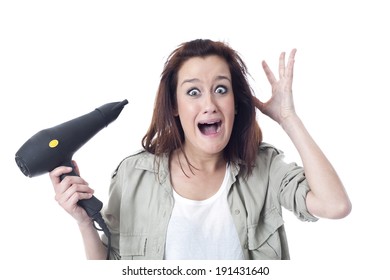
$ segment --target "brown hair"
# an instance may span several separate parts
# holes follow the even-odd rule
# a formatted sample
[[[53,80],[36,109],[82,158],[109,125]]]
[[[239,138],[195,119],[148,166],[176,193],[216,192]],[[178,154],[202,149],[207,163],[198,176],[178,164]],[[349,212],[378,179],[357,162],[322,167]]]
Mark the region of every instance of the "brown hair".
[[[178,75],[178,71],[185,61],[194,57],[203,57],[211,55],[216,55],[224,59],[227,63],[231,73],[235,104],[237,112],[235,116],[232,133],[229,141],[224,150],[224,157],[228,162],[235,161],[246,167],[244,173],[248,176],[251,172],[257,155],[257,150],[262,140],[262,135],[261,130],[256,120],[256,112],[252,96],[253,92],[248,82],[247,77],[248,72],[245,64],[236,51],[231,48],[225,43],[202,39],[198,39],[181,44],[176,50],[174,50],[170,55],[165,63],[155,101],[153,116],[150,126],[146,134],[142,140],[142,145],[146,151],[159,156],[170,153],[177,149],[183,149],[184,133],[178,116],[175,116],[176,106],[176,91]]]

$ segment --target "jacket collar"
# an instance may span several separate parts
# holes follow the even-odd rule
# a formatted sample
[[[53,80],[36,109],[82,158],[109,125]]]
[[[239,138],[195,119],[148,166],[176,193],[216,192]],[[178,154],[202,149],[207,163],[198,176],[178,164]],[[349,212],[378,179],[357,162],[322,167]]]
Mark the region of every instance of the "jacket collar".
[[[170,185],[169,170],[169,155],[165,154],[159,158],[152,154],[147,152],[145,152],[141,158],[137,161],[136,168],[139,169],[144,170],[155,173],[159,180],[161,184],[164,184],[168,181]],[[230,162],[230,173],[232,181],[233,184],[236,180],[236,178],[240,171],[240,166],[238,162]]]

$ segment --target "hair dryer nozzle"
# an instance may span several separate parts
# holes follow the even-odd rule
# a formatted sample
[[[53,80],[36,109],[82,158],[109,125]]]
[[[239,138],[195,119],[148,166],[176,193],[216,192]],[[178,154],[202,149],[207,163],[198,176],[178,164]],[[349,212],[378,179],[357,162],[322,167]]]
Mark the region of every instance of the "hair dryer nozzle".
[[[114,102],[106,104],[96,109],[98,111],[101,113],[106,123],[106,126],[116,119],[121,112],[123,108],[127,103],[128,105],[128,100],[126,99],[120,102]]]

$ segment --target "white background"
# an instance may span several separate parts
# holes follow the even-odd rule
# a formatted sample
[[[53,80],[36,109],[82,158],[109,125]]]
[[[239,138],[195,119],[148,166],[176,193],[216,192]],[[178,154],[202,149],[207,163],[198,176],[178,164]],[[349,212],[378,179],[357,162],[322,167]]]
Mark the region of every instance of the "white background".
[[[321,220],[316,223],[302,223],[288,212],[284,213],[293,265],[271,263],[272,273],[296,277],[315,277],[319,279],[362,276],[388,275],[389,232],[388,228],[389,160],[389,86],[390,44],[388,38],[390,22],[386,1],[202,1],[165,1],[0,1],[0,73],[1,123],[0,164],[2,179],[0,194],[0,210],[1,273],[8,271],[13,278],[44,275],[57,276],[74,274],[95,276],[120,276],[120,267],[104,270],[105,263],[85,262],[83,247],[76,223],[57,205],[48,175],[28,179],[21,173],[14,161],[14,154],[26,140],[38,131],[61,123],[88,112],[105,103],[128,99],[129,103],[117,120],[104,129],[75,154],[83,176],[95,190],[95,196],[106,203],[110,175],[121,159],[140,148],[141,139],[149,125],[155,94],[163,64],[171,51],[184,41],[201,38],[226,41],[242,55],[252,75],[251,81],[258,97],[264,101],[269,97],[270,89],[261,67],[264,58],[276,72],[279,53],[297,48],[294,84],[295,107],[308,129],[334,165],[343,181],[353,203],[353,211],[347,218],[340,220]],[[259,114],[258,119],[266,140],[283,150],[291,160],[301,163],[298,155],[282,129],[268,118]]]

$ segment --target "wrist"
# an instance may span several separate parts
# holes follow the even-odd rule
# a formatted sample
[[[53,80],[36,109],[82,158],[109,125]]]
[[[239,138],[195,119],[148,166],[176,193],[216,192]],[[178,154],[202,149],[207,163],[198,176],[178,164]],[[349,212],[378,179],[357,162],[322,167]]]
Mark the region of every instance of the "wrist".
[[[79,229],[82,231],[84,230],[88,230],[92,228],[94,228],[93,223],[93,222],[90,218],[86,219],[82,221],[78,222]]]
[[[299,126],[303,124],[302,123],[298,115],[294,113],[294,114],[291,115],[283,119],[284,120],[280,122],[280,125],[287,134],[289,134],[293,131]]]

